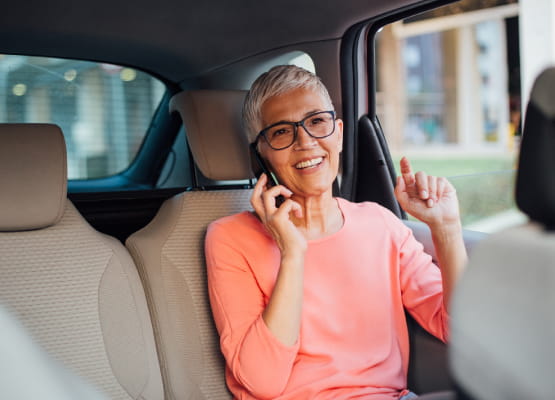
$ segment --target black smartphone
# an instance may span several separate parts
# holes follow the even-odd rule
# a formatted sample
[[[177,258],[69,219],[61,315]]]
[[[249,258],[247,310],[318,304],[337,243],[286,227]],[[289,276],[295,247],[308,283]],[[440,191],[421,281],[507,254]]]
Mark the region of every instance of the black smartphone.
[[[251,168],[255,176],[259,178],[262,173],[265,173],[268,178],[268,185],[271,187],[276,186],[280,184],[275,175],[269,168],[264,160],[256,148],[256,143],[251,143],[249,147],[250,149]],[[281,195],[276,197],[276,207],[279,207],[286,199]]]

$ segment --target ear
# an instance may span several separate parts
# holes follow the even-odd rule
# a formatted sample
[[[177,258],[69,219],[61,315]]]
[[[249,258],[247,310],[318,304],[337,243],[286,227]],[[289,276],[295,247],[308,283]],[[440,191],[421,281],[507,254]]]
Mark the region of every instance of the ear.
[[[337,136],[337,140],[338,150],[340,154],[342,152],[343,144],[343,122],[342,120],[338,118],[335,122],[336,124]]]

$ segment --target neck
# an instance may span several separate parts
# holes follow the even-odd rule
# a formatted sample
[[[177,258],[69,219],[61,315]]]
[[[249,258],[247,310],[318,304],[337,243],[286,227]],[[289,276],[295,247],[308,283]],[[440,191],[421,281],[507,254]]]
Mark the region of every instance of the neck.
[[[328,236],[338,231],[343,226],[343,217],[336,200],[331,193],[314,197],[300,197],[294,196],[291,198],[302,206],[302,218],[297,218],[292,215],[292,221],[301,231],[307,239],[312,240]]]

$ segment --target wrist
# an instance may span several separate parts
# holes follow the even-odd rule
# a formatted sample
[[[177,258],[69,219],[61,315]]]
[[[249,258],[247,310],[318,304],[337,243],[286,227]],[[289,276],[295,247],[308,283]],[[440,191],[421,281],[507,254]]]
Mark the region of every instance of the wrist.
[[[460,220],[449,222],[444,222],[432,223],[428,224],[431,232],[432,238],[435,240],[442,240],[454,238],[462,236],[462,225]]]
[[[295,250],[297,251],[282,251],[281,254],[281,260],[282,264],[285,263],[304,263],[304,258],[305,252],[300,250]]]
[[[433,231],[456,231],[462,229],[462,225],[460,217],[456,217],[450,216],[452,217],[433,220],[425,221],[429,228]]]
[[[306,249],[299,247],[290,248],[280,249],[281,257],[281,262],[282,266],[285,265],[304,265],[304,261],[305,257]]]

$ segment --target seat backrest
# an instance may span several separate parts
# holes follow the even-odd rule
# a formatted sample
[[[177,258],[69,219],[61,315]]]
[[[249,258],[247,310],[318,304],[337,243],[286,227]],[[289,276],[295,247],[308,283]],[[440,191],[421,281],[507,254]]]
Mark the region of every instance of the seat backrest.
[[[220,352],[218,333],[213,322],[208,296],[204,252],[204,238],[208,224],[218,218],[250,209],[250,190],[221,190],[217,191],[188,191],[175,196],[165,202],[151,223],[128,238],[126,244],[136,262],[144,282],[154,324],[167,399],[231,399],[225,383],[225,363]],[[249,164],[246,138],[242,133],[240,117],[245,91],[192,91],[178,94],[170,103],[171,110],[179,112],[182,118],[195,162],[205,177],[214,180],[227,180],[248,179],[251,175]]]
[[[450,360],[456,380],[468,397],[476,399],[553,399],[555,392],[554,368],[555,348],[552,341],[555,336],[555,234],[553,230],[555,224],[555,68],[549,68],[538,77],[533,87],[527,109],[520,152],[516,189],[518,206],[533,222],[492,235],[478,245],[470,258],[469,265],[458,286],[453,300]]]
[[[2,335],[0,342],[0,398],[5,399],[32,400],[36,399],[47,400],[105,400],[109,399],[82,379],[66,369],[44,351],[33,339],[19,321],[10,314],[0,304],[0,331]]]
[[[132,259],[121,243],[92,229],[66,197],[66,149],[62,132],[57,126],[44,124],[0,124],[0,251],[0,303],[18,318],[34,339],[52,357],[96,387],[110,399],[163,399],[163,389],[150,319],[143,289]],[[29,375],[29,385],[33,384],[33,377]]]

